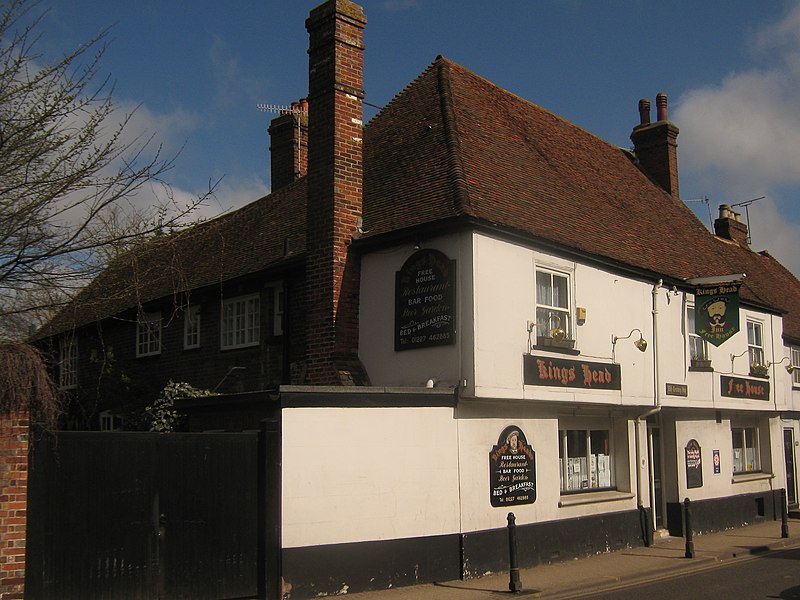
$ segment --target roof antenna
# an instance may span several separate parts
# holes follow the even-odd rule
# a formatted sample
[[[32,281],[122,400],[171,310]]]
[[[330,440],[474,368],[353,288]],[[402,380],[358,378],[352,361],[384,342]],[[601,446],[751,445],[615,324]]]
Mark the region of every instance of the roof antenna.
[[[705,203],[708,213],[709,221],[709,229],[713,230],[713,217],[711,211],[708,197],[704,195],[704,197],[696,199],[692,199],[684,200],[684,203]]]
[[[301,162],[301,145],[300,141],[301,133],[301,122],[300,115],[306,114],[308,104],[304,98],[299,102],[295,102],[290,105],[282,105],[258,103],[256,107],[258,111],[283,115],[290,114],[294,116],[297,123],[297,161],[298,169]]]
[[[750,224],[749,219],[749,206],[757,201],[765,198],[765,195],[760,197],[756,198],[736,204],[732,204],[731,207],[744,206],[746,215],[747,227],[747,244],[750,245],[752,244],[752,240]]]

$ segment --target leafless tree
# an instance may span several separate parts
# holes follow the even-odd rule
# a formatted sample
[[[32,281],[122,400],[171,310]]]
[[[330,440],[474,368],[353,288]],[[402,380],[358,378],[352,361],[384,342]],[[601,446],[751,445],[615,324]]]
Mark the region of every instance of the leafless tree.
[[[188,215],[213,193],[215,185],[211,183],[207,192],[182,204],[177,202],[164,176],[174,165],[174,157],[166,159],[153,137],[141,136],[128,140],[132,114],[118,115],[113,102],[113,85],[99,74],[99,66],[106,47],[106,31],[50,63],[37,53],[43,16],[35,14],[37,7],[28,0],[8,0],[0,16],[0,324],[0,339],[14,336],[9,329],[58,308],[75,291],[85,285],[113,256],[148,237],[186,224]],[[147,209],[137,208],[132,199],[146,194],[154,198]]]

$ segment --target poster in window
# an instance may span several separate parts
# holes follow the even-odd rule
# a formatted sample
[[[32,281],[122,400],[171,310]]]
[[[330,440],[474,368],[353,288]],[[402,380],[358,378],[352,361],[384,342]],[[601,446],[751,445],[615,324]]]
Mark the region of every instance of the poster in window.
[[[525,435],[521,428],[515,425],[510,425],[503,430],[498,439],[497,443],[489,453],[490,487],[490,499],[492,507],[501,507],[534,503],[536,499],[536,482],[535,453],[533,449],[528,443]]]
[[[395,299],[395,351],[455,344],[455,313],[456,262],[437,250],[424,248],[411,255],[396,274]]]
[[[687,489],[703,487],[702,466],[702,456],[700,444],[694,439],[690,439],[685,448],[685,460],[687,484]]]

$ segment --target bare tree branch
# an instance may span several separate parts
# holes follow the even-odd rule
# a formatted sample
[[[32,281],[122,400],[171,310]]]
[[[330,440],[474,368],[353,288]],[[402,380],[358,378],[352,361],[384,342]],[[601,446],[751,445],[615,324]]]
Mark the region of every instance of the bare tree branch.
[[[42,16],[33,14],[36,4],[25,0],[9,0],[0,17],[0,320],[59,307],[98,273],[109,260],[132,245],[161,232],[172,231],[186,225],[188,216],[214,193],[215,183],[207,191],[180,206],[165,178],[174,165],[174,158],[166,158],[152,136],[128,137],[133,113],[118,117],[113,102],[113,86],[108,78],[99,78],[100,63],[106,48],[106,31],[75,48],[59,60],[47,64],[36,52]],[[146,208],[137,208],[131,200],[139,195],[153,198]],[[10,335],[0,329],[0,338]]]

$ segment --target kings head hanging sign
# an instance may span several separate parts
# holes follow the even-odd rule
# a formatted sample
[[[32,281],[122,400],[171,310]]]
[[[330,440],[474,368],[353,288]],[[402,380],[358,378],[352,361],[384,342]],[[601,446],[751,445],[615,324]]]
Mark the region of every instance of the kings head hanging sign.
[[[695,333],[699,336],[715,346],[719,346],[739,331],[739,283],[730,283],[705,287],[698,287],[695,292]]]

